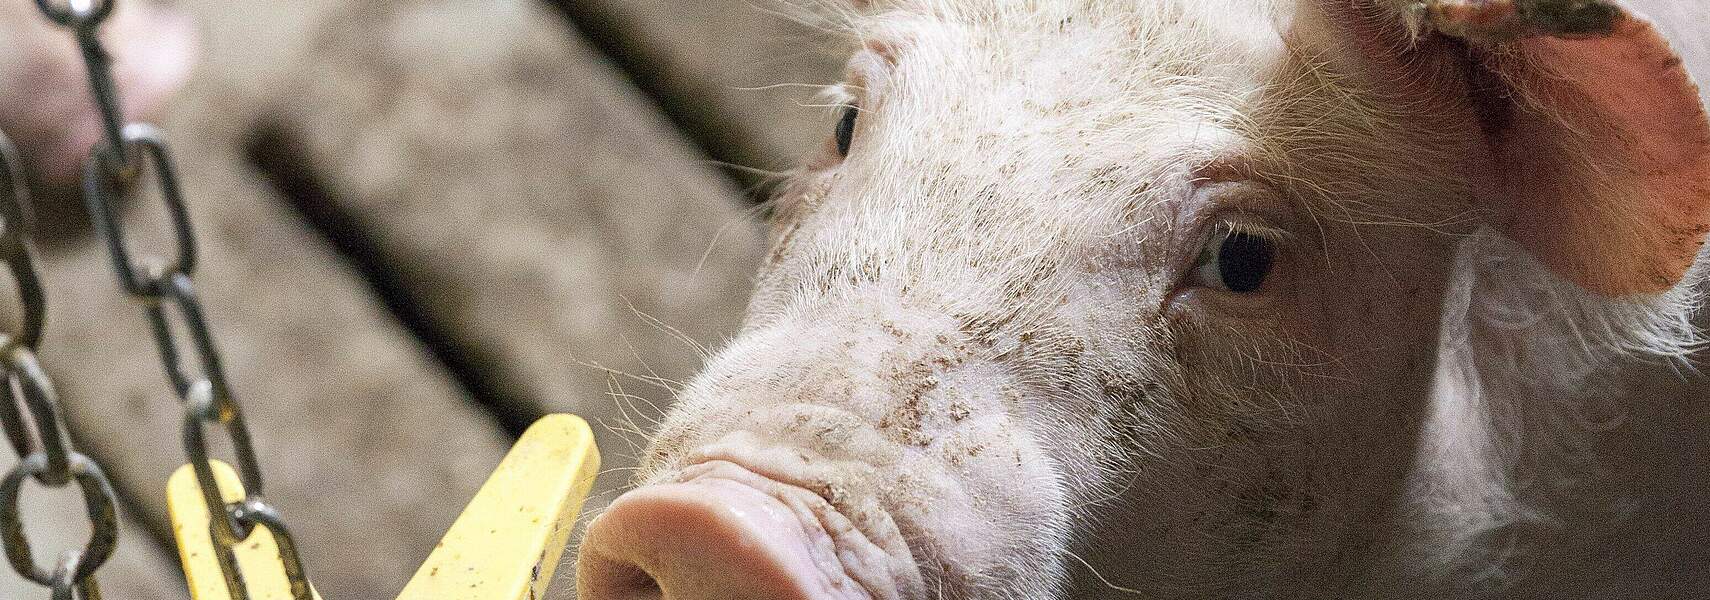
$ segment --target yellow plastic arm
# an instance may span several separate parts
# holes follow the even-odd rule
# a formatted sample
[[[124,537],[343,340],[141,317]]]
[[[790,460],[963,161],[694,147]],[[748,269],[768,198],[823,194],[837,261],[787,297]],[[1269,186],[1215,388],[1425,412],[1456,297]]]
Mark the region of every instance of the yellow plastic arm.
[[[191,467],[185,464],[169,479],[167,494],[168,507],[181,560],[192,600],[228,600],[232,598],[219,567],[211,537],[209,513]],[[292,600],[290,589],[273,534],[264,527],[257,527],[247,539],[233,547],[233,552],[251,600]],[[224,500],[229,503],[244,500],[245,492],[236,472],[227,463],[212,461],[214,474]],[[310,588],[316,600],[321,597]]]
[[[599,468],[599,457],[590,428],[582,419],[569,415],[550,415],[533,424],[510,451],[398,597],[402,600],[533,600],[543,597]],[[230,600],[210,536],[209,517],[190,467],[184,466],[169,480],[168,503],[192,600]],[[289,588],[272,534],[258,527],[251,537],[233,548],[251,600],[290,600]],[[214,471],[223,496],[229,503],[243,499],[245,492],[230,466],[215,460]]]
[[[531,426],[503,460],[400,595],[397,600],[531,600],[543,597],[599,468],[599,458],[590,428],[582,419],[569,415],[550,415]]]

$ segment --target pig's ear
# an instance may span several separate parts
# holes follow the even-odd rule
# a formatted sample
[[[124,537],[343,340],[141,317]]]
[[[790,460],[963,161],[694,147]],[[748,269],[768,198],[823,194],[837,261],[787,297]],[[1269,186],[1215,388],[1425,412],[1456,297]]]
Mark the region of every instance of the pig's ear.
[[[1501,229],[1559,275],[1592,292],[1612,296],[1658,293],[1672,288],[1685,276],[1710,230],[1710,125],[1697,89],[1678,57],[1650,23],[1618,6],[1593,2],[1608,9],[1598,22],[1568,24],[1580,29],[1524,30],[1551,24],[1532,22],[1483,40],[1476,35],[1478,22],[1457,30],[1451,14],[1438,30],[1466,40],[1493,85],[1477,95],[1483,114],[1492,115],[1490,132],[1506,200]]]

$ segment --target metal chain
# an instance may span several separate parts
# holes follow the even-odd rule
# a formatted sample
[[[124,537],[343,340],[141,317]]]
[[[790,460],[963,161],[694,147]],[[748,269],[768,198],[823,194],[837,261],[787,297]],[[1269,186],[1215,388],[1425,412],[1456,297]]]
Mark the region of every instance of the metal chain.
[[[22,577],[50,589],[54,600],[69,600],[75,597],[97,600],[101,597],[93,574],[109,558],[118,542],[114,490],[98,464],[72,447],[65,429],[54,385],[36,358],[45,320],[45,301],[29,237],[31,225],[28,195],[14,145],[0,131],[0,260],[5,262],[16,285],[22,320],[15,331],[0,333],[0,425],[20,461],[0,480],[0,536],[9,563]],[[24,530],[19,505],[24,480],[31,477],[48,488],[62,488],[74,483],[80,488],[92,535],[83,548],[62,553],[52,568],[46,570],[35,562],[30,542]]]
[[[247,600],[248,596],[232,548],[261,527],[273,533],[294,600],[312,600],[310,589],[294,540],[276,510],[263,499],[263,479],[240,407],[229,384],[193,281],[198,251],[168,145],[158,128],[142,123],[125,124],[107,53],[96,35],[119,0],[33,0],[47,19],[72,33],[81,52],[106,141],[92,150],[84,172],[84,198],[96,231],[105,240],[121,289],[142,303],[167,376],[183,407],[183,446],[211,517],[210,532],[228,590],[234,600]],[[23,461],[0,483],[0,528],[12,566],[32,581],[54,588],[54,600],[100,599],[93,575],[111,553],[117,537],[111,486],[95,462],[76,452],[67,444],[52,387],[36,362],[34,350],[40,338],[44,302],[27,240],[29,216],[18,165],[9,142],[4,142],[5,177],[15,195],[1,200],[4,229],[0,231],[0,260],[5,260],[16,280],[26,319],[19,331],[5,336],[0,352],[8,383],[0,393],[0,422]],[[17,514],[17,491],[27,475],[47,485],[62,487],[74,481],[81,487],[95,532],[85,550],[65,553],[51,573],[34,565]],[[137,181],[145,169],[153,172],[172,225],[177,255],[169,262],[150,257],[138,262],[130,251],[113,201]],[[225,503],[217,485],[204,430],[218,426],[231,443],[236,466],[247,496],[237,503]],[[10,388],[17,387],[36,425],[27,431]],[[187,340],[197,371],[187,371],[181,359],[181,341]]]

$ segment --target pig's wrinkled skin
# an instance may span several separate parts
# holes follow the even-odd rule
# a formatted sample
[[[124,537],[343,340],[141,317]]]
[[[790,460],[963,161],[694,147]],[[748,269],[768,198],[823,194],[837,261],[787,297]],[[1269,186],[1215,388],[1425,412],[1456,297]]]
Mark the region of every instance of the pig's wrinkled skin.
[[[1683,598],[1710,591],[1710,505],[1698,484],[1710,478],[1710,419],[1702,375],[1677,367],[1698,338],[1689,321],[1697,270],[1683,270],[1702,235],[1710,143],[1699,98],[1669,56],[1514,40],[1518,26],[1447,40],[1408,1],[1274,0],[1023,1],[1019,0],[896,0],[849,7],[837,16],[862,40],[842,92],[859,111],[846,160],[831,145],[776,199],[773,244],[742,332],[686,389],[650,444],[638,485],[593,522],[580,552],[579,587],[584,600],[771,598]],[[1240,292],[1199,268],[1207,238],[1222,227],[1273,241],[1278,257],[1262,288]],[[1650,0],[1635,10],[1660,22],[1699,79],[1708,76],[1702,29],[1710,11],[1692,0]],[[1563,56],[1617,60],[1639,88],[1600,89],[1622,73],[1592,73],[1591,101],[1547,87],[1563,79],[1525,70]],[[1610,38],[1653,49],[1637,24]],[[1644,118],[1617,120],[1594,110],[1611,105]]]

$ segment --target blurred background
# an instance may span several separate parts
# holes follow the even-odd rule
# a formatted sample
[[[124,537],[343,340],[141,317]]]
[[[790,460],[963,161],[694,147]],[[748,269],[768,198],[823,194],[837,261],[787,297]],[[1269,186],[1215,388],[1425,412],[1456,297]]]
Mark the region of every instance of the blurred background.
[[[147,80],[166,48],[181,48],[194,65],[183,85],[137,95],[136,110],[168,132],[202,250],[198,282],[267,476],[267,495],[292,525],[318,589],[329,599],[393,598],[524,427],[545,413],[576,412],[595,425],[606,468],[588,508],[595,509],[627,480],[641,430],[737,325],[762,245],[758,206],[770,178],[825,142],[835,119],[815,95],[840,72],[845,40],[802,22],[771,0],[118,0],[122,11],[148,10],[189,26],[171,33],[146,17],[108,34],[122,81]],[[182,461],[179,414],[139,306],[119,292],[103,245],[90,232],[71,179],[54,173],[55,145],[76,137],[55,129],[89,109],[82,82],[55,80],[54,56],[72,57],[69,36],[46,25],[30,0],[0,0],[0,122],[31,162],[49,309],[42,359],[57,383],[77,445],[106,466],[124,503],[121,548],[98,578],[112,598],[186,598],[164,509],[163,483]],[[39,557],[81,544],[88,532],[77,496],[30,485],[22,502]],[[159,202],[144,189],[125,205],[125,219],[142,247],[166,251]],[[0,568],[0,598],[47,598],[47,592]],[[569,597],[571,568],[561,568],[553,596]]]

